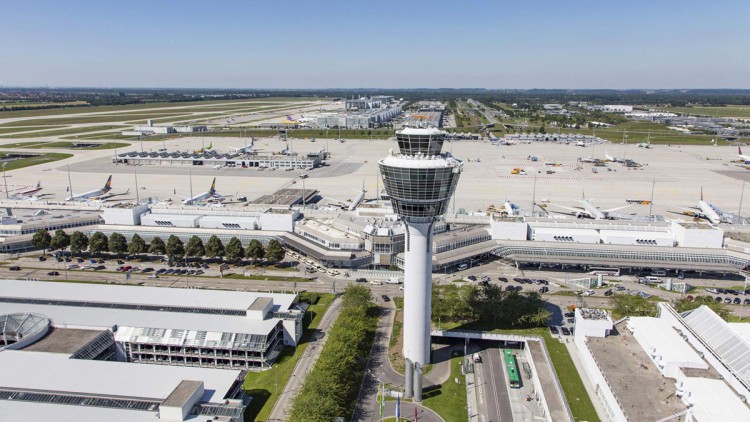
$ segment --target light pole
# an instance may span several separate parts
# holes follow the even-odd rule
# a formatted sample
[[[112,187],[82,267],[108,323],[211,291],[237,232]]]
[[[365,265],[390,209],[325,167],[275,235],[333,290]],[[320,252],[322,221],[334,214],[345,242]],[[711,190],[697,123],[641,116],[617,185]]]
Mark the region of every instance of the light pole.
[[[7,162],[3,162],[2,166],[3,172],[3,177],[5,186],[6,198],[7,199],[9,199],[9,193],[7,184],[6,171]]]
[[[137,165],[134,164],[133,166],[134,170],[135,185],[136,191],[136,198],[137,204],[140,204],[139,193],[139,189],[137,177]]]

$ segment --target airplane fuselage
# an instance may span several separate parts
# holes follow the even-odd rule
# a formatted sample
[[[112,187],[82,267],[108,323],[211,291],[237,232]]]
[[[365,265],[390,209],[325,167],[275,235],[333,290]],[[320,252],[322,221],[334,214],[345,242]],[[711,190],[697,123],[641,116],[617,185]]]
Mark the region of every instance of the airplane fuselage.
[[[721,215],[721,211],[716,208],[709,203],[703,200],[698,202],[698,207],[705,218],[713,224],[719,224],[722,220]]]

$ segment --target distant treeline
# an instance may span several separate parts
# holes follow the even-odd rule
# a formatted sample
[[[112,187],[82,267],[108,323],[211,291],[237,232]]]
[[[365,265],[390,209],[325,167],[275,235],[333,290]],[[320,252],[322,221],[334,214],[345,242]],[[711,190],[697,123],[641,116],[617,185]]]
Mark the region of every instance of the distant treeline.
[[[453,101],[457,99],[470,97],[483,102],[527,103],[531,104],[554,103],[565,103],[571,101],[583,101],[595,104],[629,104],[686,106],[692,104],[712,105],[717,106],[731,104],[750,105],[750,90],[740,89],[645,90],[609,90],[597,89],[585,90],[543,89],[521,90],[498,90],[463,88],[451,89],[376,89],[372,88],[307,90],[237,89],[164,89],[46,88],[0,88],[0,100],[59,103],[69,101],[85,101],[92,106],[105,105],[118,105],[217,100],[247,99],[269,97],[318,97],[332,99],[338,99],[383,94],[412,101],[427,100]]]

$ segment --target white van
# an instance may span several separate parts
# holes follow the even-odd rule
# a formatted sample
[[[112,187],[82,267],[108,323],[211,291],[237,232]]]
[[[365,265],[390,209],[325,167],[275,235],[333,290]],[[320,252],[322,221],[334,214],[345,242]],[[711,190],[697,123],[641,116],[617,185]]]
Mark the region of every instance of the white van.
[[[460,271],[462,271],[468,269],[468,265],[464,263],[459,265],[458,265],[457,269]]]
[[[654,276],[646,276],[645,279],[647,283],[658,283],[662,280],[658,277]]]
[[[666,276],[666,272],[664,271],[652,271],[651,274],[653,276]]]

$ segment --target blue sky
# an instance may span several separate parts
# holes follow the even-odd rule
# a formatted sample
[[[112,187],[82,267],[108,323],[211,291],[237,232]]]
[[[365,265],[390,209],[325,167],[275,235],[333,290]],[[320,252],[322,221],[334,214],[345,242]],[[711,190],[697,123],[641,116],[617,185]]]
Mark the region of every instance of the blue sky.
[[[0,1],[0,86],[190,87],[245,88],[405,88],[428,87],[547,88],[750,88],[750,0],[707,1],[486,1],[482,0],[424,1],[191,1]]]

